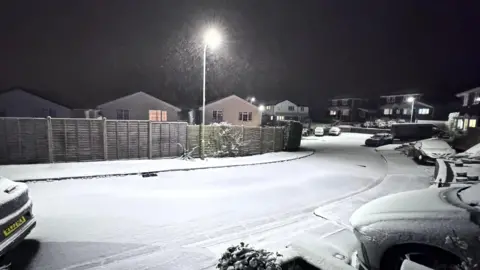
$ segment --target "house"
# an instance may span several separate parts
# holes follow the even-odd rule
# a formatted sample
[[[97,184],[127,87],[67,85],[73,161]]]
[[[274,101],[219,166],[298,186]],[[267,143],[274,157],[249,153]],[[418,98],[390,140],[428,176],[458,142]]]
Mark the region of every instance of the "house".
[[[97,119],[102,118],[102,115],[100,110],[96,109],[72,109],[71,116],[71,118],[78,118],[93,119]]]
[[[338,96],[330,99],[330,105],[327,112],[329,116],[332,120],[337,120],[345,122],[363,122],[370,119],[374,115],[375,111],[367,108],[368,107],[367,100],[360,98],[348,96]]]
[[[459,115],[456,120],[456,125],[457,129],[467,131],[468,128],[476,128],[479,119],[480,113],[480,87],[478,87],[459,93],[455,95],[462,100],[462,105],[459,111]]]
[[[434,107],[421,101],[423,95],[419,93],[398,93],[394,94],[380,96],[379,116],[383,118],[396,119],[403,119],[409,122],[411,118],[412,104],[411,100],[414,99],[413,106],[414,104],[413,113],[413,121],[418,120],[432,120],[434,113]]]
[[[39,96],[27,90],[18,88],[14,88],[0,94],[0,117],[48,117],[46,116],[61,118],[70,118],[71,110],[67,107]]]
[[[216,101],[206,104],[205,109],[205,124],[209,124],[216,123],[225,122],[229,123],[233,125],[254,126],[260,126],[261,120],[261,112],[257,106],[235,95],[231,95]],[[202,107],[199,108],[200,122],[201,122]]]
[[[311,121],[309,114],[309,106],[299,105],[287,100],[279,102],[264,102],[264,109],[262,121],[263,124],[274,124],[276,121],[289,120],[299,121],[303,123],[310,123]]]
[[[126,96],[117,99],[97,106],[97,109],[100,110],[100,114],[108,119],[131,120],[141,120],[164,121],[170,122],[179,121],[179,113],[181,109],[141,91],[136,93]]]

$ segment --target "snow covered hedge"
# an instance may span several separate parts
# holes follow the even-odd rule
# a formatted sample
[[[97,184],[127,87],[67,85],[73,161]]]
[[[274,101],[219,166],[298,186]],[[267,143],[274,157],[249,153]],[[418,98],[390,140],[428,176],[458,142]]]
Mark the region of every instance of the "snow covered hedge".
[[[276,253],[268,252],[263,249],[255,249],[246,244],[242,242],[238,245],[229,247],[219,260],[219,262],[217,265],[217,269],[224,270],[282,270],[282,268],[278,262],[277,263],[277,258],[283,255]]]
[[[211,136],[209,143],[214,145],[213,149],[216,149],[213,155],[216,157],[235,157],[240,155],[243,146],[244,146],[249,142],[244,140],[244,135],[242,131],[241,127],[232,126],[231,124],[227,123],[215,123],[211,125],[216,127],[215,132]]]

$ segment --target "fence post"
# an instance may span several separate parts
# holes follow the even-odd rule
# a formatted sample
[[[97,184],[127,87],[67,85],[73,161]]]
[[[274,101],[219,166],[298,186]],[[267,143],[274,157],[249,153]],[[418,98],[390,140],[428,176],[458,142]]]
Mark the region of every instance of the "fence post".
[[[149,120],[148,125],[148,158],[151,159],[152,159],[152,122],[153,121]]]
[[[77,145],[76,150],[77,161],[80,161],[80,152],[79,154],[80,148],[79,131],[79,123],[78,125],[79,120],[74,120],[75,122],[75,137],[77,141]]]
[[[140,121],[138,121],[137,124],[137,137],[138,141],[137,143],[138,157],[140,160],[141,156],[141,143],[140,139],[141,141],[140,130]]]
[[[274,125],[273,130],[273,152],[276,152],[275,144],[276,138],[276,128]]]
[[[263,129],[264,128],[260,127],[260,154],[263,154]]]
[[[242,156],[245,155],[245,132],[244,125],[242,125],[242,143],[241,147],[242,151],[241,150]]]
[[[168,156],[171,157],[171,127],[172,127],[170,122],[168,125]]]
[[[104,156],[104,160],[108,160],[108,146],[107,129],[107,124],[106,117],[103,117],[102,121],[103,131],[102,129],[103,135],[103,144]]]
[[[65,152],[64,150],[65,159],[64,161],[66,162],[68,158],[68,154],[67,149],[68,145],[67,130],[66,120],[64,118],[63,122],[64,136],[64,144]]]
[[[127,137],[127,159],[130,159],[130,122],[129,120],[125,120],[127,121],[127,135],[126,133]]]
[[[54,162],[53,147],[53,135],[51,118],[49,115],[46,120],[47,128],[47,138],[48,156],[49,162],[52,163]]]

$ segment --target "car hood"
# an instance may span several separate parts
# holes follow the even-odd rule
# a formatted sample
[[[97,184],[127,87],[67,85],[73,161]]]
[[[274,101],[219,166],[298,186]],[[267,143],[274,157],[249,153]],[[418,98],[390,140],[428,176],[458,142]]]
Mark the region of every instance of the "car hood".
[[[422,219],[443,218],[452,216],[453,212],[461,213],[467,211],[450,204],[442,199],[442,193],[449,188],[437,188],[433,189],[425,189],[398,193],[379,198],[364,205],[354,212],[350,219],[350,223],[355,227],[363,226],[382,221],[405,219],[413,219],[417,220]]]
[[[425,155],[436,158],[442,158],[447,157],[456,153],[454,149],[448,148],[421,148],[418,150],[421,150]]]

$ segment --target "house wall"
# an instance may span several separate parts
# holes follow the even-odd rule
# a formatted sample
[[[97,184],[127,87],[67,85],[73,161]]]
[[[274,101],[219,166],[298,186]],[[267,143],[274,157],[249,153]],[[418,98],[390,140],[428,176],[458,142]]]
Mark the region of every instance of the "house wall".
[[[210,124],[216,122],[213,118],[213,111],[223,111],[223,121],[229,123],[233,125],[254,126],[260,126],[261,122],[261,113],[256,106],[245,101],[240,98],[235,96],[232,96],[215,102],[206,106],[205,117],[205,123]],[[252,112],[252,121],[239,121],[239,112]]]
[[[108,119],[117,119],[117,110],[129,110],[129,120],[149,120],[149,110],[158,110],[167,111],[167,121],[171,122],[175,121],[179,121],[179,112],[173,107],[171,105],[145,93],[140,92],[135,94],[118,99],[111,102],[100,105],[98,107],[101,111],[102,115]]]
[[[71,114],[71,110],[63,106],[42,98],[19,89],[6,92],[0,95],[0,116],[9,117],[46,117],[48,116],[60,118],[69,118]],[[49,116],[49,110],[54,113]]]

